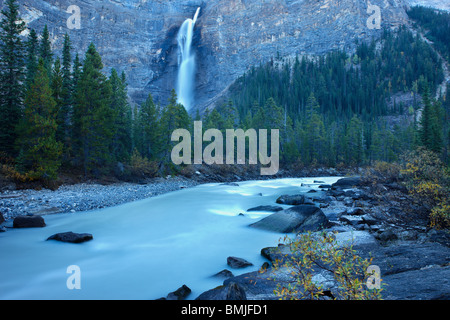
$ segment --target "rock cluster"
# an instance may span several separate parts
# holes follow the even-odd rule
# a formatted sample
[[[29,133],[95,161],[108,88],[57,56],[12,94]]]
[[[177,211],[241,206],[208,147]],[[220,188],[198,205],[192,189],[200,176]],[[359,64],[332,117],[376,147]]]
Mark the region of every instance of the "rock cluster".
[[[372,259],[372,264],[380,267],[382,283],[382,298],[386,300],[421,300],[450,299],[450,236],[442,231],[431,230],[419,225],[396,225],[398,209],[393,210],[379,199],[364,182],[360,177],[342,179],[325,190],[307,193],[318,206],[298,204],[288,209],[277,212],[253,224],[252,227],[259,227],[282,233],[289,232],[321,231],[332,232],[339,246],[351,245],[358,255],[365,259]],[[261,255],[269,261],[258,271],[226,278],[221,287],[209,291],[199,296],[198,300],[225,300],[232,296],[225,293],[232,291],[240,292],[249,300],[275,300],[279,298],[273,294],[278,285],[291,279],[289,270],[271,268],[271,264],[276,261],[280,263],[290,259],[293,254],[288,246],[279,243],[278,247],[270,247],[261,249]],[[328,272],[318,271],[313,276],[313,281],[324,287],[327,294],[323,298],[333,297],[336,284]],[[297,213],[308,212],[307,216],[317,215],[325,218],[322,223],[312,229],[296,227],[300,219]],[[404,192],[403,188],[394,185],[390,190]],[[299,194],[295,199],[302,199]],[[324,207],[322,212],[319,206]]]

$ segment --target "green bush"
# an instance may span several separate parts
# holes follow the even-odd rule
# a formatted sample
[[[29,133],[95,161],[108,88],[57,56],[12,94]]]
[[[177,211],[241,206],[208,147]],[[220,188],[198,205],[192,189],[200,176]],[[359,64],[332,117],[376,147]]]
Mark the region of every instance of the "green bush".
[[[382,288],[370,290],[367,285],[372,275],[368,271],[372,261],[358,256],[351,245],[342,245],[338,244],[333,234],[324,232],[319,234],[314,234],[310,233],[300,235],[294,240],[290,239],[286,237],[284,242],[290,248],[291,254],[285,256],[283,261],[278,260],[273,263],[273,271],[290,270],[289,279],[278,284],[277,288],[274,293],[282,300],[302,300],[309,299],[314,300],[322,298],[326,294],[336,300],[380,300]],[[319,271],[326,271],[332,275],[335,285],[331,292],[325,294],[325,290],[322,285],[316,283],[313,278],[315,273]]]

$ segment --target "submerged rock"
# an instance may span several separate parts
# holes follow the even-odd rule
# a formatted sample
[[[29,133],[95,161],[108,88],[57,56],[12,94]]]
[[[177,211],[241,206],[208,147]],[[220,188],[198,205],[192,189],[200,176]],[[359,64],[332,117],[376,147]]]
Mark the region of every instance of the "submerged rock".
[[[300,232],[311,231],[317,231],[322,229],[328,225],[329,221],[321,209],[312,205],[299,205],[273,214],[255,223],[250,225],[252,227],[282,233]]]
[[[269,205],[265,206],[260,206],[253,208],[247,210],[247,212],[261,211],[274,212],[282,211],[283,209],[282,207],[276,206],[272,206]]]
[[[92,234],[85,233],[81,234],[70,232],[65,232],[67,233],[62,233],[56,234],[48,238],[47,241],[52,240],[69,243],[82,243],[93,240],[93,238]]]
[[[183,286],[176,290],[176,291],[169,293],[166,299],[167,300],[185,300],[190,293],[191,293],[191,289],[185,285],[183,285]]]
[[[283,195],[279,197],[276,201],[276,203],[286,205],[296,205],[309,204],[313,204],[313,202],[308,198],[301,194],[297,194],[299,195]]]
[[[234,274],[230,271],[226,269],[223,270],[214,275],[213,277],[218,278],[224,278],[226,279],[234,277]]]
[[[231,182],[227,182],[220,185],[223,186],[232,186],[239,187],[239,184],[237,183]]]
[[[230,267],[235,268],[244,268],[249,266],[253,266],[254,265],[250,262],[244,259],[236,257],[228,257],[227,259],[227,263]]]

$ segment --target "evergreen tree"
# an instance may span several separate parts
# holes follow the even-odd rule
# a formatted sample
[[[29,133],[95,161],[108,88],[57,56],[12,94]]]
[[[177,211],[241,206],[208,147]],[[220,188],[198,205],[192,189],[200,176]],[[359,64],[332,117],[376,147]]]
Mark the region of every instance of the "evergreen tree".
[[[39,47],[39,57],[43,59],[44,63],[44,68],[48,71],[49,75],[51,75],[53,54],[51,49],[51,45],[49,33],[47,24],[45,25],[43,30],[42,35],[41,41]]]
[[[20,156],[17,162],[21,164],[21,170],[33,179],[39,179],[52,180],[57,178],[57,173],[61,163],[61,155],[62,145],[56,139],[56,132],[57,128],[56,117],[57,112],[56,105],[49,83],[49,79],[42,59],[40,59],[34,80],[27,93],[24,104],[25,105],[24,116],[19,127],[20,137]]]
[[[63,106],[63,98],[62,94],[63,86],[63,74],[61,68],[61,63],[59,58],[56,58],[52,71],[51,78],[51,83],[52,95],[54,100],[56,104],[56,113],[57,117],[56,119],[58,127],[56,137],[59,142],[64,143],[65,137],[66,127],[65,129],[67,115],[64,113]]]
[[[86,53],[82,72],[77,84],[73,119],[74,125],[74,133],[75,155],[86,176],[91,173],[97,176],[108,172],[114,159],[111,150],[112,139],[114,135],[114,124],[115,116],[111,106],[111,86],[106,76],[101,72],[103,68],[103,64],[100,56],[96,50],[95,46],[91,43]]]
[[[131,139],[132,136],[131,131],[131,109],[129,104],[127,95],[125,74],[123,72],[120,78],[116,70],[112,69],[109,81],[110,81],[112,93],[111,98],[111,109],[115,118],[113,142],[112,147],[112,153],[118,161],[126,161],[130,156],[132,151],[131,146],[132,146]]]
[[[175,90],[173,89],[170,96],[168,105],[162,110],[161,121],[160,120],[161,126],[159,142],[162,149],[160,154],[161,164],[163,166],[171,163],[170,157],[172,148],[174,145],[171,140],[172,134],[175,130],[180,129],[189,129],[190,125],[190,118],[186,110],[182,105],[177,102],[177,96]]]
[[[81,77],[83,64],[80,61],[78,53],[77,53],[74,60],[72,74],[72,84],[73,94],[75,94],[78,84],[79,81]]]
[[[347,133],[346,137],[347,145],[347,164],[357,165],[362,163],[364,159],[364,146],[363,123],[355,114],[348,125]]]
[[[158,119],[158,115],[157,108],[153,100],[153,98],[150,93],[145,102],[141,107],[140,112],[140,116],[138,121],[139,131],[139,145],[138,149],[142,156],[151,159],[155,159],[161,151],[161,146],[157,138],[160,136],[160,129]]]
[[[432,106],[432,120],[431,127],[432,141],[431,150],[438,154],[441,154],[443,147],[443,120],[445,116],[444,110],[443,110],[439,101],[435,101]]]
[[[27,52],[26,59],[26,89],[28,89],[34,79],[35,74],[38,66],[38,40],[36,31],[33,29],[31,29],[26,43]]]
[[[16,127],[20,121],[23,102],[23,96],[24,92],[22,84],[24,80],[25,65],[24,56],[25,55],[24,48],[20,35],[25,29],[25,22],[19,17],[18,6],[15,0],[5,0],[2,12],[3,17],[0,23],[0,42],[1,46],[0,51],[0,152],[5,152],[10,155],[14,155],[14,144],[17,136],[16,131]]]
[[[428,86],[425,86],[424,91],[422,96],[423,100],[423,108],[421,117],[420,121],[420,125],[419,134],[421,145],[430,150],[434,149],[433,148],[433,124],[434,116]]]
[[[308,163],[325,164],[326,162],[326,151],[327,153],[326,144],[325,129],[323,121],[319,113],[320,107],[317,102],[313,93],[311,93],[307,103],[307,121],[306,125],[307,143],[305,147],[308,153],[307,156]]]
[[[74,86],[72,74],[71,49],[72,49],[69,37],[67,33],[64,38],[62,57],[61,74],[62,72],[61,94],[60,92],[61,101],[58,118],[59,121],[58,126],[58,136],[60,140],[64,144],[63,155],[64,162],[68,162],[71,157],[71,150],[72,146],[71,139],[72,134],[71,131],[71,124],[73,112],[73,104]]]

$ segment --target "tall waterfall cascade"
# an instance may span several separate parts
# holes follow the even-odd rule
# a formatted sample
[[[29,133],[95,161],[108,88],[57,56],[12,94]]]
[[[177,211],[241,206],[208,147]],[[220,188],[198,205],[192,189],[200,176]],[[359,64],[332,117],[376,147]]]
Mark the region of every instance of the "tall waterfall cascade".
[[[192,44],[194,32],[194,28],[200,11],[200,6],[197,10],[193,19],[187,19],[182,25],[177,36],[178,46],[178,64],[179,68],[178,72],[177,87],[178,102],[184,106],[186,110],[190,110],[193,104],[194,100],[195,76],[196,67],[195,56],[192,49]]]

